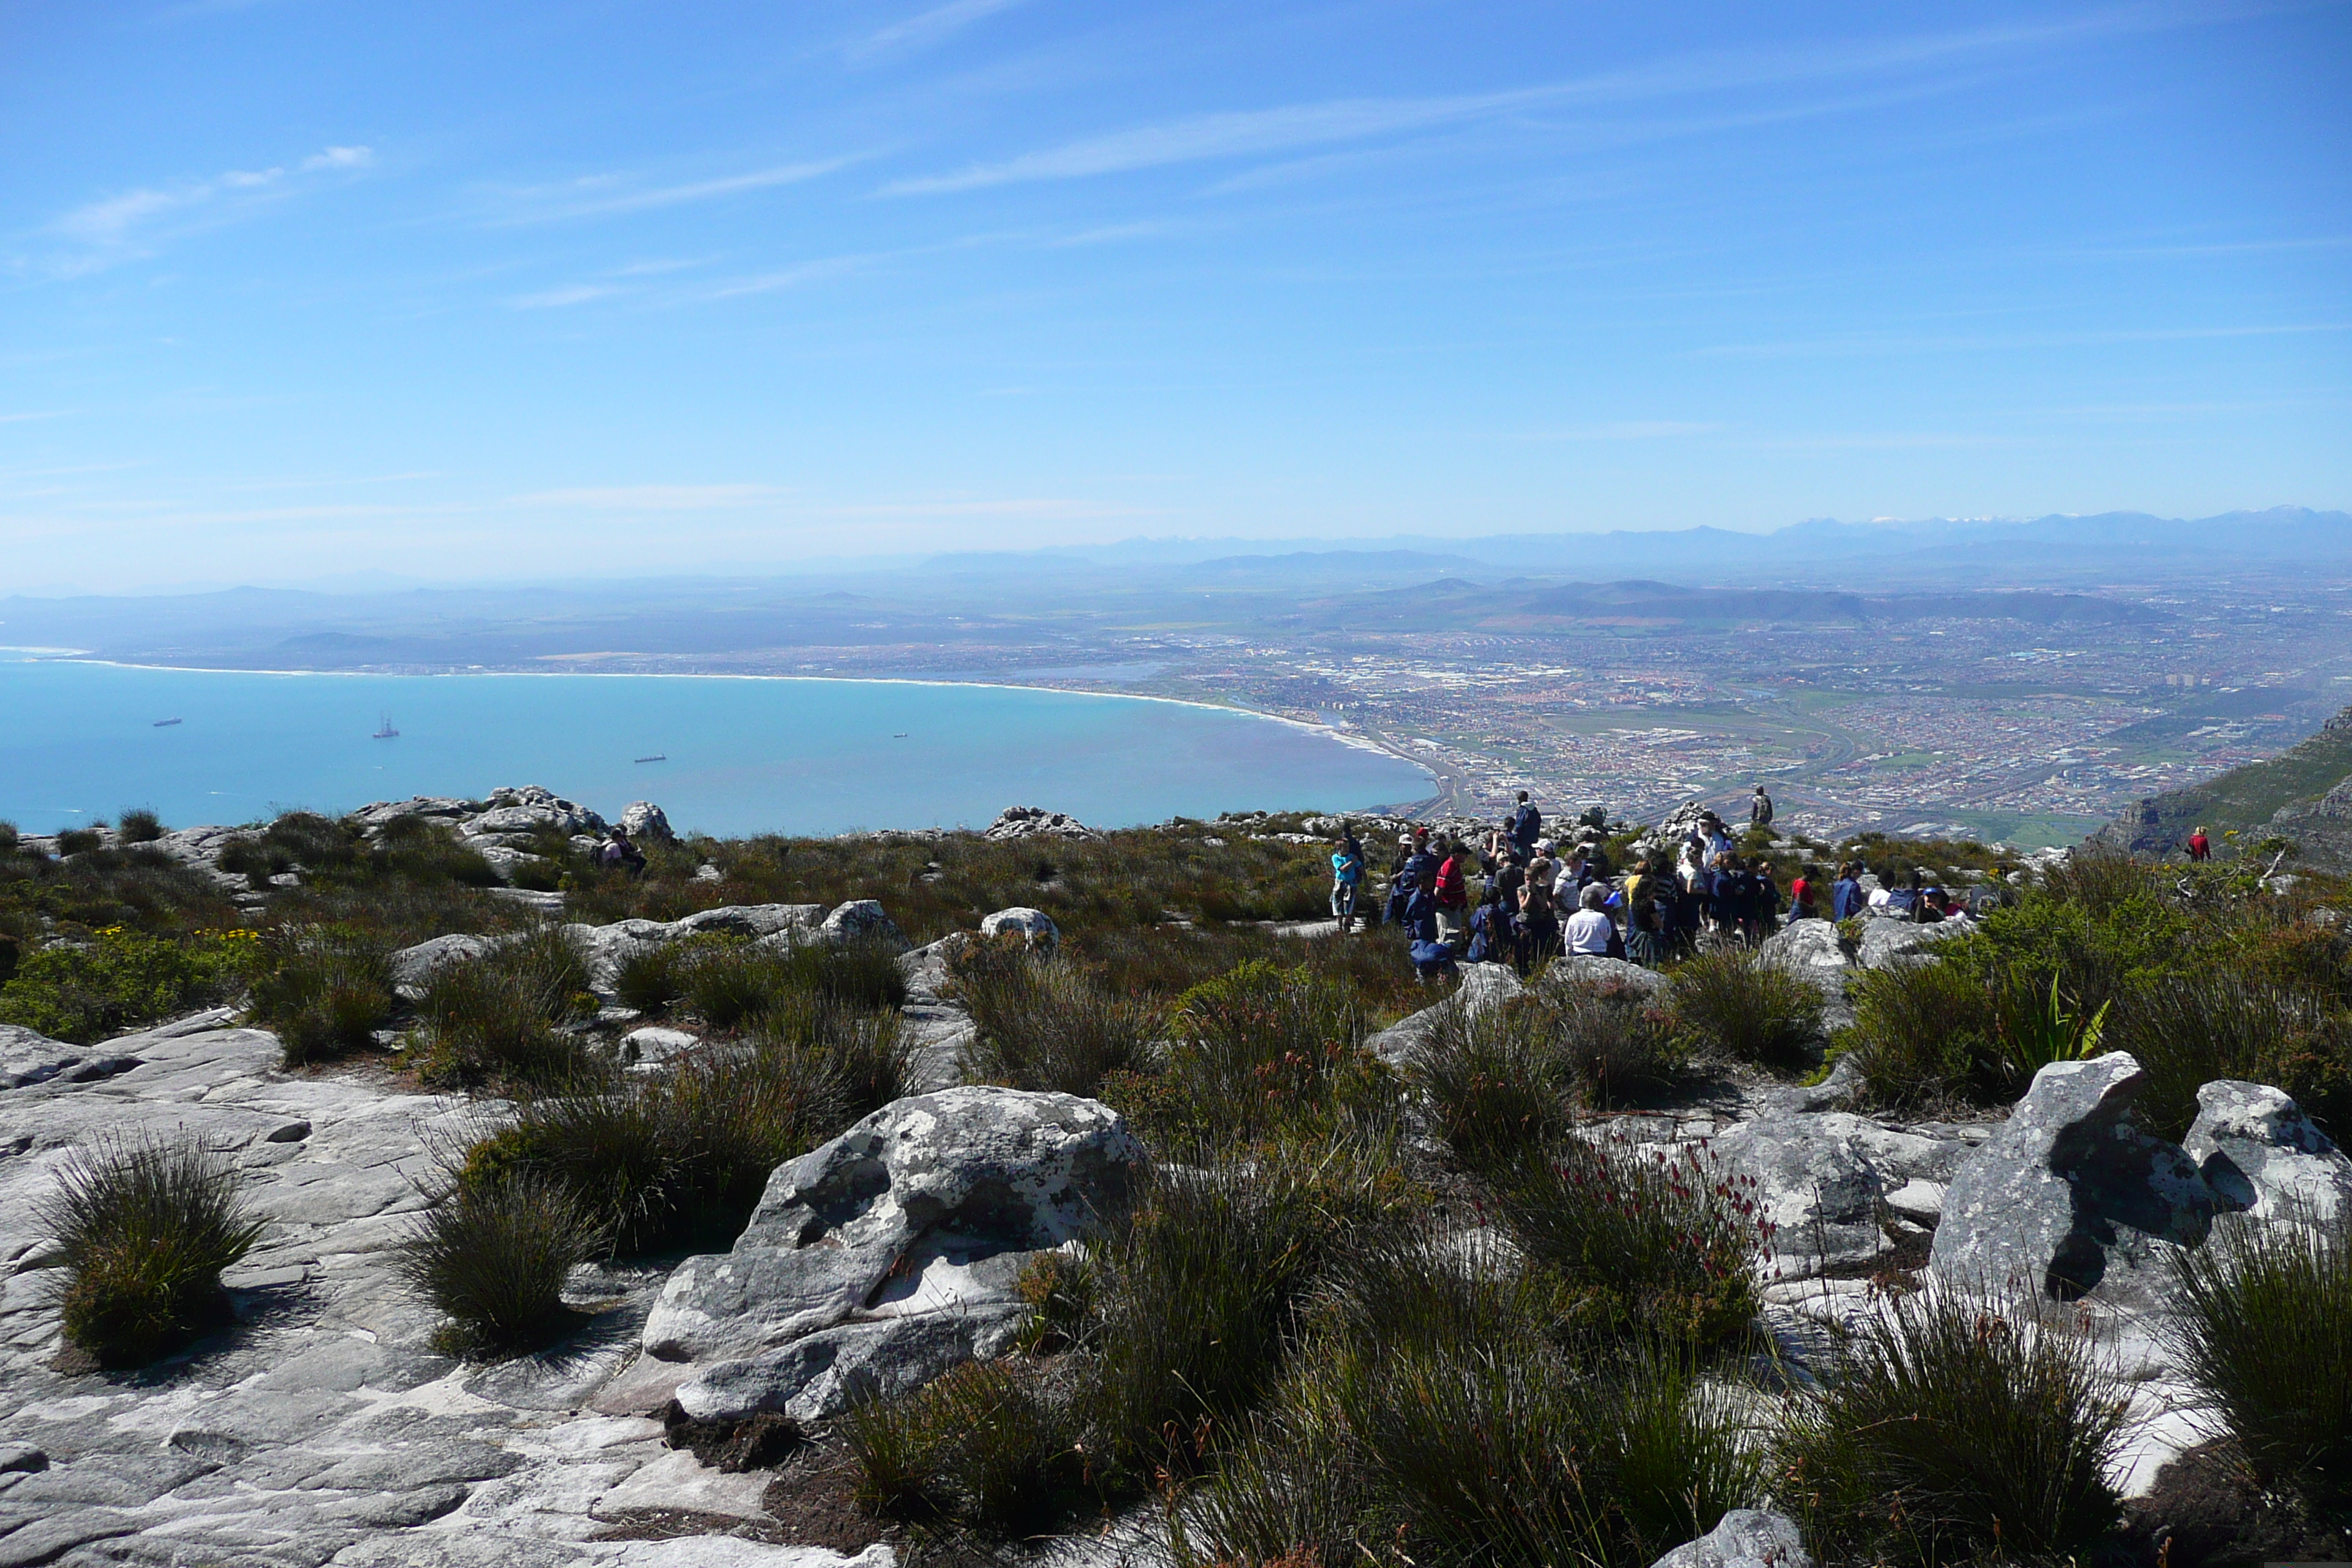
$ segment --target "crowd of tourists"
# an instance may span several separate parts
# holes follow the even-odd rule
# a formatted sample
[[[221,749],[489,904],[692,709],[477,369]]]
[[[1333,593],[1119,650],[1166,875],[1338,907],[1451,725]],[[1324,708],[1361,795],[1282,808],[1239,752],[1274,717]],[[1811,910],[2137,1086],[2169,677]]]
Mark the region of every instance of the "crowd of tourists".
[[[1864,881],[1859,865],[1843,863],[1824,887],[1817,866],[1807,864],[1783,892],[1766,857],[1740,852],[1728,825],[1714,811],[1702,812],[1677,838],[1652,847],[1622,870],[1611,863],[1606,810],[1590,808],[1559,833],[1550,832],[1528,793],[1521,791],[1514,812],[1478,841],[1422,826],[1399,835],[1377,908],[1367,899],[1372,875],[1364,847],[1350,825],[1332,859],[1331,910],[1341,934],[1383,921],[1405,933],[1415,967],[1425,976],[1450,972],[1462,963],[1507,963],[1524,976],[1559,954],[1607,956],[1654,967],[1694,952],[1705,940],[1757,945],[1791,921],[1875,914],[1928,923],[1955,911],[1947,893],[1914,869],[1906,885],[1887,889]],[[1769,827],[1775,809],[1769,793],[1758,784],[1749,805],[1749,826]]]

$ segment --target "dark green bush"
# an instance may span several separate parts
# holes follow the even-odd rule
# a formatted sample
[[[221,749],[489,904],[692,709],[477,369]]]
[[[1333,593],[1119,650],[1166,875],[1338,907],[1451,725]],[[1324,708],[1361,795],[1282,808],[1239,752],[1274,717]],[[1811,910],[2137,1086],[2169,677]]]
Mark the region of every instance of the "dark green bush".
[[[1561,1281],[1563,1321],[1606,1336],[1639,1331],[1707,1346],[1735,1341],[1746,1333],[1758,1306],[1752,1260],[1770,1244],[1771,1226],[1759,1218],[1753,1182],[1722,1176],[1699,1154],[1643,1153],[1614,1136],[1596,1143],[1577,1137],[1528,1152],[1490,1178],[1499,1208],[1523,1250]]]
[[[774,1167],[831,1138],[867,1109],[877,1091],[875,1058],[895,1050],[895,1022],[811,1002],[830,1011],[758,1046],[705,1048],[651,1072],[526,1100],[512,1123],[476,1145],[467,1155],[461,1179],[466,1186],[490,1188],[521,1174],[555,1184],[572,1195],[620,1253],[637,1254],[731,1240],[746,1222]]]
[[[2352,1131],[2352,1018],[2317,994],[2226,971],[2204,971],[2141,977],[2127,992],[2104,1040],[2107,1047],[2131,1052],[2150,1079],[2134,1101],[2134,1117],[2151,1131],[2177,1141],[2195,1119],[2197,1088],[2220,1078],[2249,1079],[2280,1087],[2331,1131]]]
[[[21,835],[16,824],[12,821],[0,820],[0,855],[12,855],[19,849],[21,843]]]
[[[127,845],[151,843],[162,837],[165,830],[157,814],[150,808],[131,808],[121,813],[118,819],[117,831],[119,841]]]
[[[585,967],[572,942],[560,928],[544,927],[509,938],[489,953],[443,969],[430,981],[419,1010],[429,1037],[421,1069],[427,1081],[473,1084],[491,1081],[545,1086],[561,1084],[589,1071],[588,1058],[578,1038],[557,1026],[593,1013],[595,1006]]]
[[[1231,1160],[1157,1175],[1124,1221],[1093,1247],[1093,1321],[1085,1341],[1091,1359],[1084,1400],[1097,1426],[1097,1451],[1137,1486],[1162,1466],[1186,1472],[1207,1461],[1275,1389],[1307,1294],[1343,1247],[1366,1245],[1379,1230],[1402,1225],[1408,1194],[1392,1166],[1360,1150],[1268,1152],[1246,1163]]]
[[[1823,1007],[1821,993],[1809,980],[1749,949],[1727,948],[1692,957],[1673,972],[1665,1000],[1680,1035],[1695,1051],[1719,1053],[1742,1061],[1785,1068],[1802,1062],[1807,1046],[1819,1036]]]
[[[1087,1490],[1089,1469],[1079,1417],[1065,1395],[1028,1369],[996,1362],[962,1364],[908,1396],[866,1402],[851,1409],[842,1422],[845,1444],[858,1468],[857,1500],[870,1511],[921,1521],[949,1521],[1014,1535],[1051,1525]]]
[[[1157,1098],[1146,1115],[1147,1126],[1166,1139],[1185,1138],[1214,1150],[1276,1138],[1318,1144],[1349,1132],[1379,1135],[1394,1126],[1402,1104],[1400,1085],[1392,1073],[1361,1047],[1370,1023],[1351,989],[1307,967],[1254,960],[1180,996],[1171,1021],[1175,1037],[1158,1077]]]
[[[2342,1215],[2325,1223],[2305,1213],[2263,1222],[2221,1220],[2205,1247],[2178,1254],[2174,1261],[2183,1311],[2171,1321],[2173,1343],[2188,1378],[2209,1400],[2266,1491],[2296,1496],[2321,1518],[2352,1528],[2352,1237]]]
[[[893,952],[881,943],[804,942],[786,947],[714,935],[696,937],[626,961],[617,984],[625,1005],[663,1006],[681,1002],[713,1028],[730,1029],[751,1024],[796,995],[814,995],[863,1007],[896,1007],[906,1000],[906,984]]]
[[[1144,998],[1113,993],[1071,958],[1038,958],[1017,939],[967,942],[950,959],[950,974],[955,990],[972,1015],[976,1033],[965,1051],[962,1068],[971,1081],[1092,1096],[1108,1075],[1143,1068],[1162,1028],[1160,1010]]]
[[[596,1226],[574,1196],[560,1183],[521,1172],[495,1181],[459,1184],[437,1197],[403,1237],[395,1266],[412,1289],[451,1321],[443,1336],[444,1346],[457,1354],[501,1355],[534,1349],[562,1333],[576,1320],[561,1300],[568,1270],[594,1253],[599,1242]]]
[[[256,960],[257,933],[247,931],[206,931],[178,940],[113,926],[98,931],[87,944],[57,944],[21,955],[15,975],[0,987],[0,1022],[19,1024],[58,1039],[79,1044],[91,1043],[218,1000],[232,992]]]
[[[383,939],[373,932],[345,925],[278,927],[265,934],[251,994],[254,1018],[278,1034],[288,1067],[372,1046],[374,1033],[390,1016],[394,1005],[388,948]]]
[[[1995,1104],[2008,1092],[2008,1082],[1998,1068],[1996,1003],[1983,979],[1956,965],[1938,963],[1902,964],[1861,972],[1849,987],[1855,1022],[1840,1037],[1843,1053],[1859,1071],[1867,1102],[1877,1109],[1929,1114],[1958,1104]]]
[[[67,1340],[109,1367],[145,1364],[226,1319],[219,1274],[245,1256],[262,1228],[241,1202],[237,1167],[224,1154],[183,1135],[172,1139],[127,1138],[109,1141],[78,1153],[61,1173],[58,1193],[43,1205],[38,1217],[58,1241],[66,1280],[60,1302]]]
[[[61,857],[79,856],[98,851],[103,846],[103,838],[97,826],[63,830],[55,837],[55,851]]]
[[[1504,1005],[1473,1009],[1456,1001],[1444,1007],[1415,1048],[1410,1075],[1430,1101],[1437,1129],[1465,1162],[1478,1167],[1512,1158],[1526,1146],[1550,1142],[1569,1126],[1572,1070],[1566,1059],[1555,1010],[1549,998],[1515,998]]]
[[[1762,1465],[1736,1387],[1701,1383],[1689,1348],[1633,1339],[1594,1357],[1578,1338],[1555,1335],[1556,1281],[1486,1233],[1431,1226],[1374,1244],[1336,1265],[1310,1347],[1298,1356],[1273,1407],[1203,1489],[1178,1531],[1179,1561],[1193,1563],[1343,1562],[1397,1551],[1423,1564],[1646,1564],[1668,1548],[1711,1529],[1727,1509],[1752,1502],[1763,1489]]]
[[[1994,1312],[1956,1295],[1895,1297],[1862,1321],[1841,1365],[1816,1393],[1800,1396],[1781,1437],[1776,1500],[1805,1525],[1808,1541],[1832,1559],[1927,1565],[1981,1560],[2049,1561],[2088,1553],[2117,1521],[2120,1502],[2104,1477],[2126,1427],[2126,1407],[2084,1343],[2061,1327]]]

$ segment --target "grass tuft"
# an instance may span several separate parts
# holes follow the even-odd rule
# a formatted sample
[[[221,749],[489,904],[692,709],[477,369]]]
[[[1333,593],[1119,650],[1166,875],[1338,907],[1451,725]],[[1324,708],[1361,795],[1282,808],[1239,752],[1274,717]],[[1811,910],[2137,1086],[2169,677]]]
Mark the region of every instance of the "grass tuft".
[[[950,961],[952,984],[974,1019],[975,1036],[964,1053],[962,1069],[970,1081],[1092,1096],[1110,1074],[1144,1068],[1161,1028],[1160,1010],[1145,999],[1117,994],[1066,955],[1038,959],[1014,938],[967,941]]]
[[[2204,1247],[2178,1254],[2174,1261],[2183,1310],[2173,1321],[2172,1339],[2187,1375],[2212,1405],[2266,1490],[2297,1495],[2320,1516],[2352,1524],[2352,1235],[2340,1216],[2331,1224],[2223,1220]]]
[[[488,953],[444,969],[433,977],[419,1009],[429,1035],[420,1074],[429,1082],[475,1084],[488,1082],[530,1086],[556,1086],[588,1073],[591,1067],[578,1037],[558,1027],[594,1011],[586,967],[567,935],[557,927],[541,927],[509,940]]]
[[[1833,1558],[1927,1566],[1978,1559],[2050,1560],[2085,1553],[2117,1522],[2121,1505],[2103,1475],[2124,1433],[2127,1409],[2083,1342],[2059,1327],[1986,1310],[1953,1294],[1934,1293],[1890,1299],[1863,1322],[1838,1368],[1818,1392],[1801,1396],[1781,1437],[1777,1498],[1807,1526],[1807,1539]]]
[[[226,1155],[184,1135],[173,1139],[122,1138],[78,1152],[61,1173],[58,1192],[40,1207],[39,1218],[58,1239],[66,1281],[60,1305],[67,1341],[111,1368],[142,1365],[180,1346],[225,1318],[219,1274],[247,1254],[262,1226],[247,1211],[238,1193],[239,1173]]]
[[[1673,972],[1666,1000],[1679,1031],[1691,1048],[1766,1066],[1789,1067],[1802,1062],[1806,1047],[1820,1033],[1823,1006],[1821,994],[1810,981],[1749,949],[1727,948],[1692,957]]]
[[[600,1239],[595,1225],[577,1199],[562,1184],[523,1172],[488,1182],[459,1184],[437,1198],[402,1239],[396,1268],[412,1289],[451,1321],[441,1339],[454,1353],[499,1356],[538,1348],[563,1331],[574,1320],[561,1300],[568,1270],[593,1254]]]
[[[286,1066],[292,1067],[373,1046],[374,1033],[390,1017],[394,1005],[388,946],[379,934],[346,925],[278,927],[263,935],[260,967],[250,990],[253,1016],[279,1036]]]

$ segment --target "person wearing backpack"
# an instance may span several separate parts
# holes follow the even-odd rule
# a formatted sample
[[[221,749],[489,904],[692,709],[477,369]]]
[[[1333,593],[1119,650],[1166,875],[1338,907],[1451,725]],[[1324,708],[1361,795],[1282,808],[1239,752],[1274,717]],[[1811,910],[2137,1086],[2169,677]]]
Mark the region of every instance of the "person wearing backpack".
[[[1755,786],[1750,805],[1750,826],[1769,826],[1773,821],[1774,808],[1772,800],[1762,784],[1759,784]]]

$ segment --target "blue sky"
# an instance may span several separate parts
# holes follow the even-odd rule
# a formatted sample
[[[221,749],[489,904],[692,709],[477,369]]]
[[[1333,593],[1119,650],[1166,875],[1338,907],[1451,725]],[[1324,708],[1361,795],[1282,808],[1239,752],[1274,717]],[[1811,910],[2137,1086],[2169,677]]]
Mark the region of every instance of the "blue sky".
[[[824,557],[1173,535],[1340,536],[1787,523],[1795,520],[2352,503],[2352,5],[1644,5],[804,0],[788,4],[235,0],[0,4],[0,592],[314,579],[378,571],[437,580],[783,566]]]

